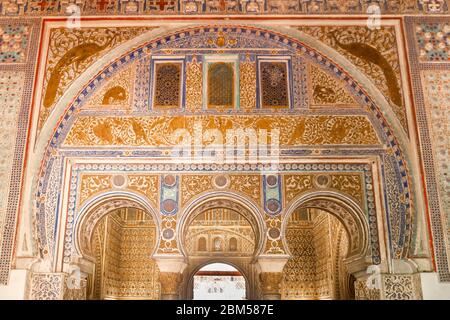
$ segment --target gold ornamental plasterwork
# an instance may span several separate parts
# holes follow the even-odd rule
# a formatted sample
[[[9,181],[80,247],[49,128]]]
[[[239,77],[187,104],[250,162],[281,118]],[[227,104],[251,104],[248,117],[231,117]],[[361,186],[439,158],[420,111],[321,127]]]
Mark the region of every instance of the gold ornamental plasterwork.
[[[183,206],[191,199],[195,197],[195,196],[213,188],[212,183],[212,176],[208,175],[183,175],[181,178],[181,206]]]
[[[203,78],[202,63],[198,62],[196,57],[194,56],[191,62],[187,62],[186,69],[186,109],[194,111],[195,110],[202,110],[202,98]]]
[[[304,174],[302,175],[284,175],[283,177],[284,193],[285,201],[288,203],[298,195],[300,194],[314,189],[313,182],[313,174]]]
[[[64,143],[65,146],[138,146],[171,147],[179,144],[181,136],[174,134],[179,130],[185,130],[194,138],[194,125],[201,124],[204,130],[211,129],[216,129],[221,132],[224,140],[228,129],[244,129],[266,130],[270,132],[275,129],[280,130],[280,145],[285,146],[316,145],[332,145],[336,144],[351,145],[376,145],[380,142],[368,118],[364,116],[315,115],[311,116],[281,116],[252,115],[214,116],[189,116],[103,117],[82,116],[78,118],[68,134]]]
[[[344,83],[334,78],[323,70],[316,66],[309,64],[310,84],[310,88],[312,101],[312,105],[329,106],[358,106],[355,100],[345,87]]]
[[[243,175],[230,175],[230,184],[229,188],[238,192],[245,194],[257,202],[258,202],[260,197],[261,191],[261,175],[250,175],[247,174]]]
[[[127,188],[138,192],[145,195],[155,206],[158,202],[159,196],[159,176],[155,175],[128,175],[128,181]]]
[[[266,215],[265,218],[266,229],[269,230],[269,234],[265,246],[265,254],[285,254],[286,252],[282,239],[281,232],[279,232],[282,228],[282,217],[281,215],[273,217],[273,216]],[[271,237],[270,230],[279,230],[275,233],[279,236]]]
[[[154,206],[156,208],[158,203],[159,191],[159,175],[138,175],[135,174],[127,176],[127,183],[122,187],[143,194]],[[114,188],[112,181],[113,175],[109,174],[105,175],[98,175],[84,174],[81,178],[79,197],[79,205],[83,204],[88,199],[94,195]]]
[[[323,174],[307,174],[285,175],[283,176],[284,182],[284,194],[286,203],[288,203],[298,196],[306,192],[313,190],[318,190],[322,188],[338,190],[354,198],[362,206],[364,193],[363,195],[362,174],[352,173],[344,174],[344,173],[325,175],[324,179],[330,180],[323,186],[317,184],[317,176],[323,176]]]
[[[156,27],[110,27],[108,28],[55,28],[50,31],[49,40],[49,46],[42,95],[42,104],[39,115],[39,129],[42,127],[56,103],[70,84],[97,59],[100,55],[126,41],[155,28]]]
[[[330,188],[332,188],[343,192],[351,196],[355,199],[362,205],[363,199],[363,193],[362,174],[332,174],[331,177],[331,181]]]
[[[245,61],[240,63],[240,109],[245,110],[251,110],[256,108],[256,95],[257,97],[256,88],[256,63],[252,62],[248,59]]]
[[[181,179],[181,205],[184,206],[189,200],[202,193],[210,190],[211,191],[216,189],[212,182],[212,176],[203,174],[204,175],[183,175]],[[229,176],[230,183],[226,189],[239,192],[246,195],[253,199],[257,203],[259,204],[261,183],[261,175],[257,174],[248,174],[236,175],[234,174]]]
[[[173,237],[169,238],[167,238],[161,237],[158,249],[157,248],[157,253],[160,254],[178,254],[180,253],[180,249],[178,248],[178,244],[175,235],[175,231],[177,228],[177,218],[172,216],[164,216],[162,219],[161,224],[161,228],[164,230],[172,230]]]
[[[135,64],[132,64],[119,72],[113,77],[95,93],[95,95],[87,101],[83,108],[88,109],[114,109],[127,110],[131,109],[131,99],[134,88],[135,70]]]
[[[372,30],[365,26],[341,26],[337,27],[327,26],[303,26],[297,28],[301,31],[319,40],[332,47],[342,54],[359,68],[362,72],[368,76],[383,93],[390,102],[391,107],[401,123],[406,132],[408,131],[407,118],[401,82],[400,67],[395,28],[390,26],[383,26],[379,29]]]
[[[81,179],[79,200],[81,204],[95,194],[111,189],[112,187],[111,175],[84,175]]]

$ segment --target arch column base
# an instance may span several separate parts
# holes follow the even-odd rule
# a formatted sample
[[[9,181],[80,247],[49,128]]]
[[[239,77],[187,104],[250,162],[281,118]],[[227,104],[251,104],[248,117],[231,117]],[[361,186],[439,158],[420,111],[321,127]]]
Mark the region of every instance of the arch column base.
[[[423,300],[422,293],[420,274],[416,273],[414,274],[387,274],[371,275],[364,277],[358,278],[355,283],[355,300]]]
[[[30,277],[30,285],[28,298],[31,300],[86,300],[86,295],[87,279],[81,276],[81,278],[75,274],[59,273],[32,273]]]
[[[349,269],[360,267],[359,271],[352,274],[356,277],[355,286],[355,300],[421,300],[423,299],[420,275],[416,265],[409,260],[399,259],[393,259],[390,266],[385,263],[378,265],[373,265],[369,266],[365,269],[361,268],[363,264],[355,262],[348,264]]]

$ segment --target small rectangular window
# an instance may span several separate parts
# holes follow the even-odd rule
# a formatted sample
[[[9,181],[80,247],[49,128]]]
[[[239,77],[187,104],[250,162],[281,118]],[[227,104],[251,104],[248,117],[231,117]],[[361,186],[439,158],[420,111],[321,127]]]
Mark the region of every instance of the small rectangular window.
[[[234,63],[224,62],[217,62],[209,64],[208,69],[208,107],[232,108],[234,104],[234,81],[235,77],[234,72]]]
[[[260,106],[263,108],[289,108],[290,106],[289,79],[288,64],[286,60],[274,61],[268,61],[260,60],[259,65],[260,98]]]
[[[182,62],[165,62],[155,61],[154,68],[154,74],[153,107],[155,108],[164,109],[177,108],[181,106],[182,88],[181,86],[182,82]]]
[[[203,84],[203,99],[204,109],[211,109],[222,110],[239,108],[239,73],[238,69],[239,63],[239,55],[206,55],[204,58],[203,73],[204,71]]]

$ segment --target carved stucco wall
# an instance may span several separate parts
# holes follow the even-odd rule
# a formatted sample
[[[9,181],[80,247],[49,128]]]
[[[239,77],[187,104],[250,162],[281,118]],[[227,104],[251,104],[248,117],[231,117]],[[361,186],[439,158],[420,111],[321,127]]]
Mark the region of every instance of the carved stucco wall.
[[[12,139],[18,138],[15,141],[5,140],[5,148],[1,149],[6,153],[4,158],[9,161],[2,162],[1,172],[7,181],[12,181],[10,186],[8,182],[2,186],[6,189],[0,194],[8,196],[8,200],[1,198],[0,205],[3,204],[3,212],[0,206],[0,231],[3,229],[2,241],[0,246],[2,257],[1,261],[2,265],[1,274],[3,283],[7,282],[8,274],[10,267],[10,258],[14,242],[14,228],[18,204],[20,179],[21,173],[19,169],[24,152],[23,150],[24,138],[26,134],[26,124],[29,120],[27,115],[30,110],[22,110],[28,108],[30,104],[31,94],[28,88],[32,87],[31,83],[33,76],[33,65],[36,61],[35,57],[37,29],[32,29],[36,27],[31,23],[30,29],[19,28],[12,31],[15,35],[20,36],[24,39],[30,39],[30,42],[22,41],[18,47],[13,44],[14,49],[7,58],[3,58],[0,62],[1,74],[3,78],[0,96],[1,98],[9,101],[10,106],[8,114],[12,116],[12,121],[19,121],[18,131],[16,132],[6,123],[6,130],[9,132],[8,137]],[[445,128],[445,123],[449,121],[445,115],[445,109],[440,111],[436,110],[436,106],[446,106],[448,99],[445,94],[449,90],[446,90],[448,80],[445,76],[448,64],[443,56],[447,53],[444,48],[439,52],[438,48],[431,50],[427,44],[422,42],[427,40],[419,40],[421,32],[414,29],[416,32],[407,33],[416,37],[409,45],[415,48],[417,46],[419,55],[411,57],[413,73],[413,77],[417,77],[414,70],[425,70],[418,76],[421,76],[423,89],[419,86],[415,91],[422,93],[425,99],[422,99],[427,107],[429,115],[429,121],[424,127],[418,126],[422,133],[426,128],[431,129],[432,133],[433,145],[427,139],[422,139],[421,142],[430,148],[430,147],[435,151],[430,153],[434,156],[434,161],[441,164],[436,165],[436,172],[429,172],[427,168],[434,167],[433,162],[424,164],[426,168],[425,173],[428,180],[431,175],[435,174],[435,178],[438,182],[437,189],[440,193],[440,210],[435,211],[431,210],[432,222],[434,230],[433,234],[436,239],[437,246],[436,253],[438,257],[438,269],[445,270],[448,266],[448,262],[444,263],[439,258],[442,254],[442,247],[445,247],[446,242],[441,240],[443,233],[445,234],[445,228],[439,233],[439,228],[435,227],[442,218],[441,213],[448,211],[448,202],[446,199],[448,191],[445,186],[448,185],[448,179],[444,177],[447,169],[445,165],[449,155],[445,151],[446,141],[442,141],[442,137],[447,136],[444,131],[440,130],[441,127]],[[135,82],[124,83],[120,84],[127,89],[130,96],[134,95],[133,99],[139,103],[133,104],[141,108],[145,108],[146,99],[141,97],[146,95],[141,89],[132,88],[136,83],[139,88],[143,84],[148,85],[143,79],[143,75],[149,72],[146,68],[147,56],[135,66],[128,71],[123,72],[124,77],[137,77]],[[257,81],[251,75],[254,73],[256,65],[251,59],[246,61],[249,65],[242,64],[242,83],[246,84],[249,88],[254,88],[253,83]],[[372,44],[380,49],[380,53],[386,57],[386,60],[392,62],[394,69],[398,68],[399,62],[395,61],[395,57],[403,61],[403,57],[398,57],[398,53],[395,49],[386,53],[382,47],[381,49],[376,38]],[[190,65],[194,69],[188,72],[188,79],[185,81],[201,85],[201,80],[199,84],[199,68],[195,69],[197,58],[187,61],[187,65]],[[17,247],[20,246],[20,250],[27,252],[33,251],[33,243],[30,242],[31,236],[20,236],[20,242],[17,242]],[[14,13],[15,8],[19,11],[24,8],[12,1],[2,2],[1,9],[3,13]],[[418,7],[417,3],[412,5],[406,12],[427,12],[431,10],[428,5],[422,4]],[[14,89],[16,84],[23,80],[24,81],[22,86],[27,89],[20,94],[21,98],[17,96],[11,96],[11,89]],[[443,38],[447,39],[448,35],[448,23],[446,28],[444,24],[437,20],[441,33],[432,31],[440,38],[443,33]],[[37,225],[53,226],[55,220],[47,216],[46,218],[37,218]],[[301,72],[308,73],[312,78],[316,77],[327,78],[323,75],[318,76],[316,75],[324,70],[314,71],[309,66]],[[56,205],[53,207],[49,204],[51,202],[50,192],[47,199],[42,195],[41,200],[46,201],[47,209],[57,210]],[[53,167],[53,171],[52,175],[54,180],[49,179],[44,181],[57,181],[60,177],[60,172]],[[345,92],[346,88],[343,83],[335,79],[332,86],[339,88]],[[123,39],[125,41],[132,38],[142,32],[148,31],[146,29],[139,29],[136,33],[132,33],[129,37],[125,35]],[[325,105],[328,98],[324,100],[319,97],[309,96],[310,101],[321,101],[321,104]],[[71,71],[64,75],[75,79],[79,75],[75,71]],[[242,97],[242,106],[254,105],[253,101],[245,101],[246,97]],[[82,141],[88,141],[97,139],[96,135],[89,132],[88,138],[86,138]],[[446,4],[441,1],[441,6],[438,12],[443,12],[447,10]],[[5,20],[4,24],[2,19],[2,24],[7,26],[12,24],[17,25],[17,21],[12,22]],[[55,14],[55,7],[47,8],[47,12],[51,14]],[[54,193],[58,191],[58,185],[51,182]],[[13,163],[9,163],[13,154],[11,150],[14,150],[15,156]],[[63,163],[62,158],[56,158],[54,163]],[[302,100],[297,97],[299,104],[306,104],[306,100]],[[324,38],[323,42],[333,45],[332,41]],[[433,200],[438,195],[431,192],[430,199]],[[146,139],[149,135],[144,132],[140,139]],[[385,88],[386,89],[381,91],[389,97],[389,90]],[[121,124],[129,131],[132,125]],[[53,234],[49,227],[46,231],[47,236]],[[400,121],[404,123],[404,115],[400,115]],[[392,218],[392,224],[396,224],[397,218]],[[432,191],[431,183],[427,181],[428,187]],[[363,62],[357,60],[357,65],[363,65]],[[399,230],[393,228],[394,232],[400,234]],[[87,116],[84,123],[90,123]],[[49,242],[56,241],[49,236]],[[52,39],[57,38],[57,34],[55,32]],[[297,60],[293,64],[302,65]],[[396,108],[396,111],[401,113],[401,108]],[[375,138],[372,131],[369,137]],[[52,251],[52,243],[49,246],[49,251]],[[325,122],[324,128],[331,124]],[[48,83],[49,79],[45,79],[43,83]],[[119,117],[112,120],[115,121],[121,120]],[[118,135],[113,135],[113,139],[117,139]],[[344,53],[351,60],[351,55]],[[421,123],[423,119],[419,118],[417,121]],[[27,25],[27,22],[19,25],[20,26]],[[71,44],[68,49],[75,47]],[[48,58],[52,60],[52,53]],[[351,100],[344,101],[351,104]],[[394,212],[397,208],[391,207]],[[417,81],[413,79],[414,86]],[[430,208],[434,205],[432,200]],[[43,112],[43,117],[46,117],[45,112]],[[405,126],[405,131],[410,129]],[[20,106],[22,111],[18,112]],[[417,23],[413,25],[417,28]],[[350,30],[349,34],[355,30]],[[362,66],[362,70],[367,67]],[[380,79],[375,79],[376,83]],[[43,97],[46,92],[42,92]],[[416,102],[420,104],[420,99]],[[193,101],[193,106],[197,103]],[[116,110],[121,110],[116,106]],[[420,112],[417,117],[421,117]],[[427,150],[423,146],[422,150]],[[192,97],[197,96],[193,93]],[[108,10],[117,10],[109,8]],[[371,143],[375,141],[372,138]],[[7,228],[4,226],[13,226]],[[204,62],[200,60],[200,64]],[[417,62],[417,66],[413,63]],[[392,163],[392,158],[389,163]],[[444,40],[444,47],[446,45]],[[431,69],[427,71],[424,69]],[[436,70],[440,72],[435,73]],[[88,30],[85,31],[89,34]],[[30,36],[30,30],[32,31]],[[389,194],[395,194],[394,192]],[[430,19],[429,21],[434,22]]]
[[[129,209],[119,209],[102,219],[94,233],[95,261],[94,284],[91,298],[96,299],[159,299],[160,284],[158,278],[159,272],[155,262],[151,257],[155,244],[155,230],[154,223],[146,217],[145,213],[139,210]]]
[[[287,234],[287,242],[292,256],[284,267],[283,274],[282,295],[283,299],[348,299],[346,285],[343,280],[348,276],[342,266],[347,252],[336,252],[340,249],[344,249],[348,240],[346,235],[338,235],[345,230],[339,221],[328,213],[314,209],[304,209],[294,213],[288,225]]]

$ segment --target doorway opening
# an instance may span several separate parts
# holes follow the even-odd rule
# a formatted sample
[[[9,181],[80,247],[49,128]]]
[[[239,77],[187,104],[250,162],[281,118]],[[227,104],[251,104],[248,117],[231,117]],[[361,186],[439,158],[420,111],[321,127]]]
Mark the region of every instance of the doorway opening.
[[[298,208],[290,217],[286,231],[286,239],[292,255],[284,268],[282,291],[282,299],[301,300],[354,300],[354,277],[349,274],[345,262],[348,252],[349,242],[346,230],[341,222],[329,212],[314,208]]]
[[[246,296],[246,282],[245,278],[239,270],[230,265],[222,263],[214,263],[203,266],[194,276],[193,300],[245,300]]]
[[[182,238],[187,258],[187,265],[186,272],[189,276],[184,279],[182,296],[186,299],[232,299],[236,300],[243,299],[258,299],[258,274],[253,261],[257,250],[260,250],[260,224],[251,211],[239,203],[228,199],[213,199],[202,204],[189,214],[183,224]],[[233,288],[232,295],[228,294],[230,288]],[[199,296],[200,292],[204,293]]]
[[[134,208],[121,208],[110,212],[99,221],[93,231],[92,244],[95,262],[95,270],[92,276],[91,285],[88,289],[88,298],[96,300],[152,300],[160,298],[159,270],[156,263],[151,257],[157,238],[156,224],[151,216],[142,210]]]

